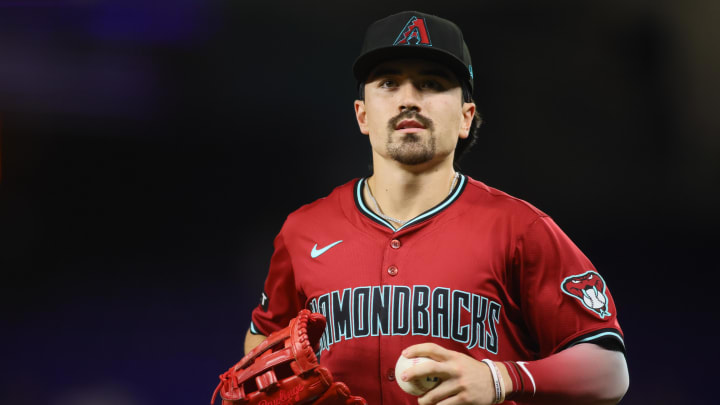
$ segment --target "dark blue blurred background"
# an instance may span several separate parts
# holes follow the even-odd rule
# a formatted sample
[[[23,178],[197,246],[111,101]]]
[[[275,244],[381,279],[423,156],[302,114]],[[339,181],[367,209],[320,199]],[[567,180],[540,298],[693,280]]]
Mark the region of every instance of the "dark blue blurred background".
[[[2,404],[92,405],[207,404],[219,374],[240,359],[250,312],[258,301],[275,236],[288,213],[353,178],[368,174],[369,146],[356,127],[352,106],[355,92],[350,68],[369,22],[402,9],[418,9],[452,19],[462,27],[471,50],[476,76],[476,99],[485,120],[479,144],[463,165],[465,173],[532,203],[552,216],[600,269],[615,297],[627,344],[632,384],[623,404],[710,404],[717,361],[717,251],[720,197],[720,35],[716,21],[720,4],[707,0],[661,1],[603,1],[519,0],[379,2],[302,1],[280,2],[206,1],[0,0],[0,339],[2,343],[0,398]]]

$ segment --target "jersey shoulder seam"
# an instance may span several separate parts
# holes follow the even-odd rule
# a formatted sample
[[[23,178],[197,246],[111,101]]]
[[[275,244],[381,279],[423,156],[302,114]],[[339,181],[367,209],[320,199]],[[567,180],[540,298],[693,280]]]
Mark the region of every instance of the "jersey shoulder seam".
[[[472,186],[479,191],[488,194],[490,197],[500,199],[511,201],[523,207],[534,214],[538,217],[548,217],[550,216],[527,201],[509,194],[496,188],[491,187],[484,183],[473,179],[467,185]]]

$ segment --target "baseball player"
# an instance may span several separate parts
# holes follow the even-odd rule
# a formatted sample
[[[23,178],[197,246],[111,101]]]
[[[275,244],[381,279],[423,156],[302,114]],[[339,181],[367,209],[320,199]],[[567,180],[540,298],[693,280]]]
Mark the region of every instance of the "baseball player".
[[[353,104],[360,132],[368,136],[372,150],[372,175],[337,187],[329,195],[290,213],[277,236],[261,302],[253,311],[245,346],[248,353],[269,335],[287,326],[303,308],[323,315],[327,321],[318,348],[320,364],[370,404],[561,404],[615,404],[629,387],[623,337],[612,296],[602,275],[550,217],[535,207],[457,171],[459,158],[473,141],[480,122],[473,99],[473,73],[470,55],[459,27],[444,18],[409,10],[378,20],[368,28],[361,52],[353,67],[360,97]],[[418,378],[436,378],[440,383],[417,398],[403,391],[396,380],[414,381]],[[401,355],[410,358],[431,358],[395,375],[395,363]]]

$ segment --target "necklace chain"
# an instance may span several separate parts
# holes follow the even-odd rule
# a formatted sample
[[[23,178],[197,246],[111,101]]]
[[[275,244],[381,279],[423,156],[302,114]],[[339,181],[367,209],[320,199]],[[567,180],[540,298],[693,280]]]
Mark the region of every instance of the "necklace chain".
[[[406,221],[400,220],[386,215],[382,212],[375,198],[374,197],[369,185],[369,183],[366,179],[365,186],[367,190],[369,196],[375,207],[376,213],[382,218],[388,221],[394,222],[404,226],[410,221]],[[451,194],[456,184],[459,177],[459,172],[455,172],[454,178],[447,196]]]

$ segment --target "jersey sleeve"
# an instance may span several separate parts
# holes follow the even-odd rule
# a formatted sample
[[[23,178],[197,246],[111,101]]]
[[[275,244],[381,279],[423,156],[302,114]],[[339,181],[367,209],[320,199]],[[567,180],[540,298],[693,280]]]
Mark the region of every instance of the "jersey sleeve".
[[[300,297],[297,289],[290,255],[286,246],[282,230],[274,240],[274,252],[271,259],[268,274],[265,281],[261,302],[252,312],[250,329],[251,333],[257,334],[268,335],[287,326],[291,319],[295,318],[302,307],[304,300]]]
[[[538,356],[544,357],[579,343],[592,342],[607,348],[624,351],[623,335],[618,322],[615,304],[605,281],[590,261],[549,216],[541,216],[532,223],[518,241],[515,264],[519,274],[523,312],[527,326],[538,344]]]

